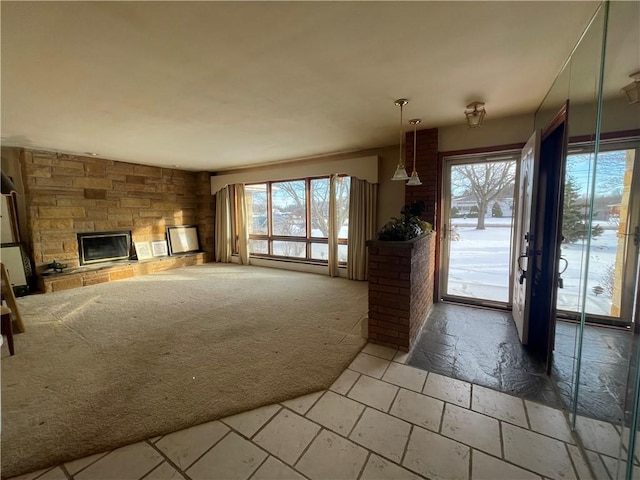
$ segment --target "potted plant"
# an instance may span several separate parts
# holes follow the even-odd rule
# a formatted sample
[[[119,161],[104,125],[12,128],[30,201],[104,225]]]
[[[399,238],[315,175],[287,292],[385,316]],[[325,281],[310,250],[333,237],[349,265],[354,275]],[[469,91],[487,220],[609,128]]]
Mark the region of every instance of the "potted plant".
[[[424,221],[419,217],[425,212],[425,205],[424,201],[416,201],[406,205],[402,208],[400,217],[394,217],[382,227],[378,234],[378,240],[383,241],[407,241],[418,237],[423,234],[432,232],[432,225],[428,222]]]

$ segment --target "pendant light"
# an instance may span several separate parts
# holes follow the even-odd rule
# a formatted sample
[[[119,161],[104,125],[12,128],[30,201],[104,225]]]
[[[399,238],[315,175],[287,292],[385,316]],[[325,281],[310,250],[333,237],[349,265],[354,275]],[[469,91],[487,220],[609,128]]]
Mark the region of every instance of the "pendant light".
[[[394,104],[400,107],[400,138],[399,159],[397,167],[395,172],[391,180],[398,181],[402,181],[410,179],[406,171],[403,159],[403,142],[404,138],[403,125],[403,107],[408,104],[408,100],[403,98],[395,101]]]
[[[417,137],[417,125],[421,123],[421,119],[412,119],[408,122],[414,126],[413,152],[413,169],[410,177],[406,185],[412,186],[423,185],[417,173],[416,166]]]

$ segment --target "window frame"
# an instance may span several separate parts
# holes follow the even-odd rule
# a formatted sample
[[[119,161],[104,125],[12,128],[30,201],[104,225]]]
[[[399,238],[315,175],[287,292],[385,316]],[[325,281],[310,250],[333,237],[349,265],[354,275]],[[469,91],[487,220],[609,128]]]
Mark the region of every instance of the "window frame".
[[[260,258],[280,260],[321,265],[328,265],[328,260],[317,259],[311,258],[312,248],[312,244],[328,245],[328,237],[311,237],[312,223],[311,213],[312,209],[311,180],[330,180],[331,176],[323,176],[317,176],[258,182],[247,183],[246,186],[259,185],[266,185],[267,209],[267,234],[257,234],[249,233],[249,240],[262,240],[267,242],[268,249],[268,253],[249,253],[256,258]],[[305,181],[305,236],[281,235],[273,235],[273,221],[272,188],[273,184],[290,182]],[[301,242],[305,244],[305,257],[299,257],[274,254],[273,243],[275,241]],[[348,245],[348,239],[337,238],[338,245]],[[346,266],[347,262],[338,261],[338,265],[342,267]],[[343,174],[337,176],[341,178],[349,178],[349,176]],[[238,205],[236,196],[235,208],[237,209]],[[236,252],[237,250],[237,235],[236,237]]]
[[[640,148],[639,143],[640,135],[635,131],[630,135],[603,134],[601,138],[598,154],[615,151],[635,150],[635,162],[640,162]],[[599,325],[628,328],[632,323],[623,319],[630,318],[629,313],[633,307],[633,301],[627,290],[627,298],[623,297],[621,304],[622,308],[618,316],[586,312],[586,323],[592,325]],[[571,155],[580,154],[595,155],[595,148],[592,138],[588,136],[569,138],[565,160]],[[580,322],[581,308],[577,311],[565,308],[557,307],[557,315],[559,319],[575,322]],[[625,283],[632,283],[632,279],[635,275],[635,267],[626,261],[623,265],[622,295],[625,295]],[[632,187],[636,183],[640,183],[640,166],[634,164],[632,176]],[[635,206],[640,204],[637,199],[636,189],[632,189],[629,201],[629,208],[635,210]],[[631,213],[629,225],[635,224],[632,215],[637,218],[638,213]],[[630,244],[625,248],[632,248]],[[583,254],[586,249],[583,245]]]

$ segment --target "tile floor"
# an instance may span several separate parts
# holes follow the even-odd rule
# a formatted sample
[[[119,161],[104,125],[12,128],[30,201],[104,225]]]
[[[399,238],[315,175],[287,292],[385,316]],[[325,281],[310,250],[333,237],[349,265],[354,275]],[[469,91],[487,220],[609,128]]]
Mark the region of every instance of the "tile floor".
[[[578,447],[574,443],[563,414],[553,408],[405,365],[406,354],[369,343],[329,389],[277,404],[268,406],[57,466],[17,477],[12,480],[116,480],[303,479],[427,479],[436,480],[561,479],[592,478]],[[608,452],[588,452],[598,463],[598,477],[609,479],[617,462]],[[591,425],[596,433],[599,424],[595,423]]]

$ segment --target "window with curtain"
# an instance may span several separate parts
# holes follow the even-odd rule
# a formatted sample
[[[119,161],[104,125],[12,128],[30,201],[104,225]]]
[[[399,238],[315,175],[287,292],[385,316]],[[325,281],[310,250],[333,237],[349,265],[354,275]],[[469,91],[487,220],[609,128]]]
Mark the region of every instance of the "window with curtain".
[[[282,258],[319,263],[328,263],[329,209],[331,190],[329,177],[315,177],[294,180],[269,182],[245,185],[245,194],[249,224],[249,251],[252,256]],[[350,178],[345,176],[335,178],[335,208],[338,231],[338,259],[340,264],[347,264],[347,250]]]

